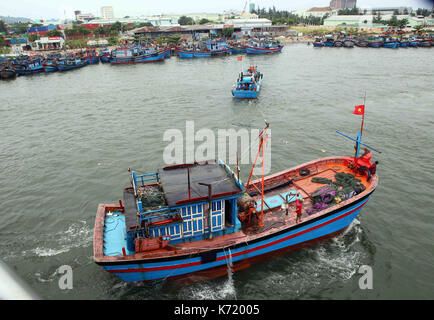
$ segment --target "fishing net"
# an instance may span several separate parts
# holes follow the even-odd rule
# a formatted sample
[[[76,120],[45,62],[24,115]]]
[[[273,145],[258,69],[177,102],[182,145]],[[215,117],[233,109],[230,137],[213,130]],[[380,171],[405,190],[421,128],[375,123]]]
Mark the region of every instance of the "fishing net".
[[[355,178],[354,174],[348,173],[340,172],[335,175],[335,181],[325,178],[317,177],[313,177],[311,180],[312,182],[327,185],[317,189],[311,194],[311,198],[313,202],[313,209],[311,210],[319,211],[336,204],[344,200],[348,199],[357,194],[356,190],[360,187],[360,192],[365,190],[367,188],[359,182],[362,180]],[[355,186],[359,185],[359,187]]]

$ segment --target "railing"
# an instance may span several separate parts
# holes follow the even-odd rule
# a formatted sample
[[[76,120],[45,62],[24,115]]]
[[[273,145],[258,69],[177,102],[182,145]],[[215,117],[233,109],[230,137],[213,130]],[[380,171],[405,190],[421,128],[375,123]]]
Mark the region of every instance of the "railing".
[[[137,175],[135,171],[132,171],[132,177],[133,183],[134,193],[137,197],[137,190],[138,182],[141,182],[141,184],[144,188],[145,185],[145,182],[152,181],[159,182],[159,174],[157,173],[151,173],[147,174]],[[147,177],[152,177],[150,178]]]

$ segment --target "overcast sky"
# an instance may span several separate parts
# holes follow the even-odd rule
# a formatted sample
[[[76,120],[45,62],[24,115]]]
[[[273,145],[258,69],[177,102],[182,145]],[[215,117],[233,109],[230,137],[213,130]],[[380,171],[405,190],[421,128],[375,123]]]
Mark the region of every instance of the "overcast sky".
[[[84,13],[92,13],[96,16],[100,16],[100,8],[103,6],[112,6],[116,17],[148,15],[166,13],[164,14],[197,13],[203,12],[212,13],[218,13],[230,9],[242,10],[246,1],[241,0],[167,0],[74,0],[0,0],[0,16],[18,16],[36,19],[65,18],[74,18],[73,11],[78,9]],[[330,0],[252,0],[252,2],[261,7],[271,7],[274,5],[277,9],[290,11],[300,9],[307,9],[313,7],[320,7],[329,6]],[[415,8],[421,7],[428,8],[432,8],[432,0],[357,0],[357,6],[361,8],[395,6],[407,6]]]

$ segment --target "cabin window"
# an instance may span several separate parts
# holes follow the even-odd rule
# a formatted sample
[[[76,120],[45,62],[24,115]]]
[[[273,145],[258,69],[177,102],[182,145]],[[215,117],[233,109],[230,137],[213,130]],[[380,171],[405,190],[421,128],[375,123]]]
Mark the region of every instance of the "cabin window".
[[[211,220],[211,231],[219,231],[223,229],[224,215],[224,206],[222,206],[222,202],[223,201],[219,200],[217,201],[213,201],[212,205]]]

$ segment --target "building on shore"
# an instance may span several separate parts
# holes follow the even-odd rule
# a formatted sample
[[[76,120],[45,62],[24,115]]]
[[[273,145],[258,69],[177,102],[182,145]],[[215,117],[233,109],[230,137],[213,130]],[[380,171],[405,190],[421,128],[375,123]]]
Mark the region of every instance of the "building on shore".
[[[104,6],[102,7],[101,8],[101,18],[103,19],[110,20],[115,18],[114,13],[113,7],[109,6]]]
[[[294,14],[301,17],[306,18],[310,16],[322,18],[326,16],[338,15],[337,14],[338,10],[333,9],[330,7],[313,7],[313,8],[306,10],[298,10],[291,12]]]
[[[346,27],[369,28],[388,28],[388,26],[384,24],[379,24],[373,23],[373,19],[376,15],[339,15],[329,17],[324,20],[324,26],[333,27]],[[434,26],[434,18],[426,17],[413,17],[409,15],[397,15],[396,18],[400,20],[405,19],[408,21],[406,27],[414,27],[419,25],[426,26]],[[382,15],[381,18],[385,21],[389,20],[393,17],[392,13],[387,15]]]
[[[356,7],[357,1],[355,0],[331,0],[330,3],[329,7],[336,10],[347,9],[352,9]]]
[[[62,37],[43,37],[38,40],[34,41],[32,44],[33,49],[37,51],[58,50],[64,49],[65,41]]]

